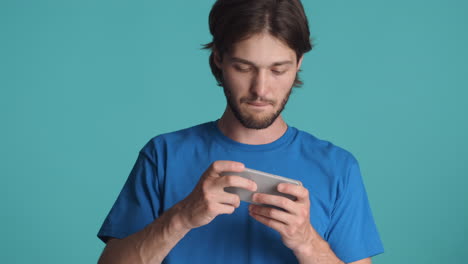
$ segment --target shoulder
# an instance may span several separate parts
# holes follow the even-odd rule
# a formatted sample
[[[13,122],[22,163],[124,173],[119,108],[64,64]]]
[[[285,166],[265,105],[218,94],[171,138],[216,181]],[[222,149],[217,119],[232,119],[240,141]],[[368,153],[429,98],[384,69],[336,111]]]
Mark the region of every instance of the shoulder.
[[[212,127],[212,122],[208,122],[201,124],[182,129],[175,131],[167,133],[164,133],[156,136],[151,139],[150,142],[158,143],[165,142],[175,142],[183,140],[185,141],[189,139],[202,137],[209,133],[209,132]]]
[[[350,151],[327,140],[320,139],[308,132],[300,131],[298,133],[299,142],[301,146],[301,156],[305,155],[307,160],[312,160],[314,164],[318,164],[320,168],[333,185],[336,197],[341,197],[346,190],[350,188],[357,189],[356,184],[362,182],[361,178],[358,161],[354,155]]]
[[[158,153],[166,152],[169,147],[173,150],[178,148],[182,148],[185,146],[195,144],[195,142],[205,141],[210,138],[213,122],[207,122],[205,123],[186,128],[171,132],[165,133],[155,136],[148,141],[143,147],[140,151],[151,159],[155,159]]]
[[[296,142],[300,149],[300,152],[307,155],[312,155],[321,159],[329,162],[336,166],[345,164],[350,165],[357,163],[357,160],[353,154],[348,150],[340,146],[339,146],[328,140],[321,139],[310,133],[302,130],[297,129]]]

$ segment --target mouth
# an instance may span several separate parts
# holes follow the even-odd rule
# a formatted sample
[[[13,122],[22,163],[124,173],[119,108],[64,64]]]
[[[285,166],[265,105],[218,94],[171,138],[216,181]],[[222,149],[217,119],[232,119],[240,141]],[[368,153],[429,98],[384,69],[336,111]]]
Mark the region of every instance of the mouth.
[[[249,101],[251,102],[247,102],[247,104],[255,107],[265,107],[269,105],[270,105],[270,103],[259,101]]]

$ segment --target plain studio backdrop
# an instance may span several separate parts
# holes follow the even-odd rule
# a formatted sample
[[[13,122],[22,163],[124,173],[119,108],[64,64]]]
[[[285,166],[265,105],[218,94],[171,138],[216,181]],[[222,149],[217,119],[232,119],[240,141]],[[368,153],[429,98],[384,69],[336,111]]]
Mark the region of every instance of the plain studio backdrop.
[[[219,118],[226,106],[221,87],[217,87],[208,65],[208,52],[199,48],[209,41],[208,14],[214,1],[89,1],[42,1],[0,0],[0,171],[1,179],[0,258],[3,263],[95,263],[104,246],[96,234],[122,187],[143,145],[154,136]],[[376,264],[413,263],[466,263],[468,228],[468,117],[468,2],[460,0],[403,0],[385,1],[303,0],[308,17],[315,48],[305,56],[301,74],[305,86],[294,91],[284,113],[287,123],[349,150],[359,161],[375,219],[387,252],[373,259]]]

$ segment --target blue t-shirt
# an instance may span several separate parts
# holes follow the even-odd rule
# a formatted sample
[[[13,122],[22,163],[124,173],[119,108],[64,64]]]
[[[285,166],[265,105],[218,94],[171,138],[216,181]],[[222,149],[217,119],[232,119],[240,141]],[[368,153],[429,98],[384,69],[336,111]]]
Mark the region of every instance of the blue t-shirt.
[[[190,194],[205,170],[216,160],[230,160],[244,163],[245,167],[299,180],[309,190],[311,203],[310,220],[312,225],[341,260],[347,263],[370,257],[383,252],[383,247],[375,225],[357,161],[349,152],[326,141],[321,140],[308,133],[289,127],[283,136],[270,144],[256,145],[241,144],[227,137],[218,129],[216,120],[179,131],[156,136],[141,149],[137,160],[121,192],[99,231],[98,236],[103,242],[106,237],[124,238],[141,230],[156,219],[167,210]],[[232,215],[219,215],[209,224],[192,230],[173,248],[163,262],[168,264],[177,263],[298,263],[293,252],[284,245],[278,232],[266,226],[249,216],[247,203],[242,202]]]

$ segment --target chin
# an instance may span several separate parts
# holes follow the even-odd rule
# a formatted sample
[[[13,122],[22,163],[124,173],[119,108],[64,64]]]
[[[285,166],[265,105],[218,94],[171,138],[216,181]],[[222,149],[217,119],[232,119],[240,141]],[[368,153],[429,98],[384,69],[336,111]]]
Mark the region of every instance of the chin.
[[[236,116],[237,118],[244,127],[251,129],[265,129],[269,127],[274,123],[278,116],[273,113],[268,113],[270,114],[260,115],[249,115],[241,114],[240,116]]]

